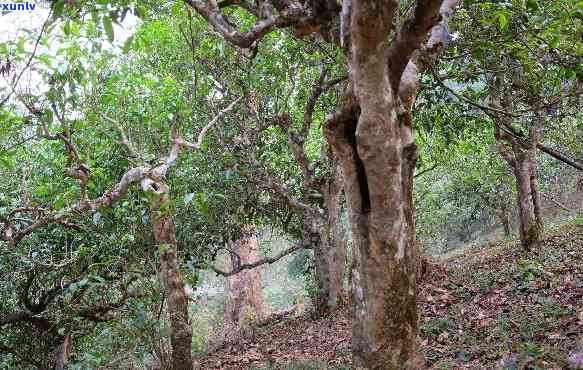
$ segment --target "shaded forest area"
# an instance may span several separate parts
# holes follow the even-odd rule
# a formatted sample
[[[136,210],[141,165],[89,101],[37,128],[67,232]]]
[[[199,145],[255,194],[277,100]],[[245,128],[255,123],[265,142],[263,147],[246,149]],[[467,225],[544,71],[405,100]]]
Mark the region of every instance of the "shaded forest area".
[[[492,369],[583,369],[583,2],[573,0],[318,0],[118,0],[80,1],[56,0],[0,10],[0,369]]]

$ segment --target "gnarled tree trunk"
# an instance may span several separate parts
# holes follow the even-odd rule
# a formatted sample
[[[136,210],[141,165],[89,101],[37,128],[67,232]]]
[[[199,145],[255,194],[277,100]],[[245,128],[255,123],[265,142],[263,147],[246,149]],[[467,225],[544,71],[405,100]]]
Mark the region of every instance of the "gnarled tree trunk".
[[[357,112],[341,112],[337,119],[329,121],[327,137],[329,141],[336,149],[342,163],[355,251],[355,265],[352,278],[354,307],[353,336],[353,354],[356,366],[374,369],[413,367],[416,348],[417,320],[416,301],[416,252],[411,191],[412,177],[416,159],[415,146],[408,135],[402,136],[401,129],[406,124],[397,119],[396,107],[384,99],[381,91],[371,91],[360,98],[361,114],[357,122],[354,118]],[[379,130],[385,130],[385,135],[378,135]]]
[[[354,304],[352,342],[354,365],[361,368],[382,369],[421,368],[422,364],[416,350],[417,322],[416,298],[417,252],[412,195],[413,176],[417,158],[417,152],[412,133],[411,112],[419,85],[418,81],[421,64],[417,50],[424,42],[430,30],[431,34],[427,46],[427,59],[435,58],[446,42],[443,38],[443,29],[457,1],[436,1],[418,2],[414,17],[400,29],[393,45],[389,44],[389,35],[393,28],[393,17],[398,5],[397,1],[365,0],[352,0],[348,3],[349,15],[341,20],[350,24],[350,84],[339,107],[327,120],[325,134],[341,164],[354,244],[355,261],[351,279]]]
[[[226,278],[226,295],[227,299],[225,305],[225,323],[234,327],[240,327],[243,325],[252,325],[263,320],[265,313],[261,274],[258,268],[253,269],[247,269]],[[256,229],[253,227],[245,227],[241,236],[237,241],[233,243],[233,253],[231,256],[232,269],[236,269],[242,264],[249,264],[255,262],[260,259],[259,243],[256,234]]]
[[[520,236],[521,242],[524,248],[528,249],[535,243],[540,240],[544,230],[544,224],[541,212],[541,201],[538,186],[538,179],[536,167],[536,148],[523,148],[520,144],[512,143],[512,152],[507,148],[503,141],[499,138],[499,144],[500,152],[511,168],[515,176],[517,185],[517,203],[519,214],[520,226]]]
[[[373,369],[392,369],[415,367],[417,324],[416,297],[416,252],[412,203],[412,180],[417,154],[412,138],[410,122],[407,115],[399,114],[397,98],[388,81],[387,48],[387,36],[390,28],[392,9],[383,2],[355,1],[353,5],[351,26],[352,42],[351,78],[355,95],[347,94],[343,105],[328,122],[326,135],[342,165],[356,258],[352,277],[354,308],[352,348],[355,366]]]
[[[328,314],[330,310],[334,308],[335,302],[335,297],[332,297],[331,280],[331,269],[329,256],[330,250],[330,246],[325,232],[326,224],[320,220],[314,220],[308,219],[304,221],[310,225],[306,228],[310,239],[310,243],[314,253],[314,261],[316,289],[312,298],[316,315],[321,316]]]
[[[191,355],[192,331],[188,316],[188,302],[177,256],[177,244],[175,228],[172,218],[168,186],[161,181],[151,184],[156,195],[151,204],[150,217],[153,225],[155,238],[160,254],[160,276],[162,285],[166,291],[171,328],[172,366],[173,370],[189,370],[193,368],[193,364]]]
[[[346,265],[346,256],[345,241],[339,238],[334,240],[331,236],[331,225],[326,223],[318,223],[317,231],[312,231],[310,235],[311,243],[314,253],[315,274],[316,286],[317,290],[314,299],[315,313],[319,316],[324,316],[336,308],[341,304],[344,295],[343,282]]]

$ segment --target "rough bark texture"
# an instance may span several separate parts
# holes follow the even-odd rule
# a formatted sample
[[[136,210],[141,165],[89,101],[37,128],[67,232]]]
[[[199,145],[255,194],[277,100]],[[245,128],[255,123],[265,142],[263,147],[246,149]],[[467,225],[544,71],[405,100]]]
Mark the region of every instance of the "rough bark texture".
[[[160,278],[166,292],[171,328],[172,366],[173,370],[189,370],[193,368],[191,354],[192,332],[188,316],[188,302],[183,279],[180,272],[177,254],[177,243],[175,229],[170,211],[169,192],[168,186],[160,181],[151,186],[156,190],[156,200],[152,202],[150,215],[154,229],[155,239],[160,251]]]
[[[395,112],[391,115],[375,114],[373,106],[383,107],[371,102],[369,115],[364,115],[366,104],[361,104],[363,112],[358,122],[364,129],[357,132],[354,128],[356,122],[348,123],[355,131],[344,131],[340,125],[329,125],[328,137],[342,159],[346,193],[349,204],[349,216],[353,233],[355,266],[352,278],[352,291],[354,296],[353,353],[356,366],[375,369],[414,367],[415,343],[417,328],[416,297],[416,253],[411,195],[412,175],[416,157],[415,147],[410,142],[405,145],[400,135],[400,123]],[[393,131],[393,135],[375,135],[375,127],[379,130]],[[385,140],[385,146],[374,142],[375,140]]]
[[[388,54],[388,40],[395,3],[382,1],[353,1],[351,24],[351,79],[354,97],[348,94],[343,107],[328,121],[327,137],[341,162],[356,254],[352,280],[355,306],[352,343],[355,366],[373,369],[395,369],[414,366],[417,329],[416,294],[416,254],[411,193],[412,177],[417,156],[408,116],[398,114],[399,103],[389,81]]]
[[[520,227],[520,236],[523,247],[528,249],[541,238],[543,230],[543,222],[541,214],[541,203],[540,194],[538,188],[538,179],[536,167],[536,148],[530,148],[526,149],[520,148],[515,148],[513,161],[509,162],[516,177],[518,194],[517,199],[519,211]]]
[[[262,321],[265,316],[261,274],[258,268],[240,271],[242,272],[226,278],[226,295],[227,299],[225,305],[225,324],[234,327],[240,327],[254,324]],[[233,244],[233,254],[231,257],[232,268],[235,269],[242,264],[247,264],[255,262],[260,259],[259,250],[259,244],[254,227],[247,227],[244,231],[240,239]]]
[[[310,225],[306,227],[309,233],[310,242],[314,255],[316,290],[313,297],[313,301],[315,312],[318,316],[323,316],[329,313],[330,310],[334,308],[336,299],[331,296],[331,274],[328,255],[330,251],[330,246],[325,231],[326,227],[325,223],[309,219],[304,221]]]
[[[317,290],[314,302],[316,314],[322,316],[333,310],[344,302],[344,279],[346,268],[346,233],[341,221],[343,186],[340,169],[332,158],[332,173],[329,179],[321,188],[324,200],[325,218],[306,218],[307,225],[305,228],[310,234],[311,243],[314,251]]]
[[[345,301],[344,280],[346,268],[347,242],[346,235],[346,231],[342,222],[342,200],[344,192],[341,171],[339,165],[334,164],[331,179],[327,184],[324,192],[324,196],[327,212],[327,224],[326,230],[328,242],[328,253],[327,257],[330,273],[330,284],[329,307],[334,308]]]
[[[412,199],[412,185],[417,156],[416,146],[413,141],[411,112],[419,85],[419,73],[423,66],[419,59],[419,48],[429,33],[425,59],[432,60],[446,45],[442,32],[457,1],[418,1],[412,20],[398,31],[397,41],[390,45],[388,36],[392,30],[394,13],[398,6],[397,1],[376,1],[352,0],[350,20],[350,85],[338,109],[328,119],[324,133],[341,163],[354,243],[354,266],[351,278],[354,309],[352,346],[355,367],[374,369],[418,368],[422,366],[416,351],[417,322],[416,299],[417,250]]]

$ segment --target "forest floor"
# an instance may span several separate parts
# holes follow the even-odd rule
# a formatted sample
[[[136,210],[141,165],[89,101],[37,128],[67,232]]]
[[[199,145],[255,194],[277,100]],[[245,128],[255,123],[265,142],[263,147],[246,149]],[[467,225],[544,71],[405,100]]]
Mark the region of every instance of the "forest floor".
[[[583,224],[572,223],[553,231],[530,253],[524,253],[517,243],[495,243],[440,262],[433,267],[423,279],[419,287],[420,337],[420,348],[426,360],[427,367],[433,369],[503,369],[583,369]],[[342,309],[327,317],[314,320],[308,316],[289,317],[267,327],[259,328],[253,339],[225,347],[205,356],[197,358],[197,364],[204,369],[346,369],[351,368],[350,337],[350,321],[348,310]]]

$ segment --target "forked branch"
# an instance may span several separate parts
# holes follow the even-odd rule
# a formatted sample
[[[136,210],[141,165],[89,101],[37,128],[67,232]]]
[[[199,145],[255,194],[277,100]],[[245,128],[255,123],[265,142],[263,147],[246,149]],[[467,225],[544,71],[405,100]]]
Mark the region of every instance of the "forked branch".
[[[227,277],[234,275],[244,270],[251,269],[258,267],[265,264],[270,264],[274,263],[278,261],[284,257],[290,254],[300,250],[309,248],[310,244],[308,241],[303,241],[281,252],[274,256],[270,257],[266,257],[252,263],[244,264],[239,264],[236,268],[229,271],[225,271],[212,266],[213,271],[218,274]]]

